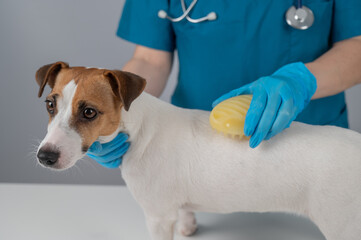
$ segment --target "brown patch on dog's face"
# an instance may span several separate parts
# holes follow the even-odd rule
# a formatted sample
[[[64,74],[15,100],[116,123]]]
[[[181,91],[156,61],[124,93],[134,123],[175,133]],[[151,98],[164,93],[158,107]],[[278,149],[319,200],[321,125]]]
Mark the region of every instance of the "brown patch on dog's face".
[[[47,111],[48,109],[49,119],[49,124],[57,114],[58,112],[58,105],[57,103],[59,98],[63,98],[63,91],[64,87],[71,81],[76,79],[74,79],[74,74],[73,69],[65,68],[66,69],[61,69],[58,73],[54,81],[54,84],[51,93],[46,97]],[[52,105],[53,109],[53,112],[49,111],[49,105]]]
[[[120,122],[120,113],[122,105],[121,101],[113,95],[111,87],[105,78],[102,70],[98,71],[86,71],[77,77],[81,78],[78,82],[77,87],[77,91],[74,97],[72,107],[72,116],[70,120],[70,126],[74,128],[81,135],[83,140],[82,147],[84,153],[99,136],[106,136],[110,135],[117,130]]]

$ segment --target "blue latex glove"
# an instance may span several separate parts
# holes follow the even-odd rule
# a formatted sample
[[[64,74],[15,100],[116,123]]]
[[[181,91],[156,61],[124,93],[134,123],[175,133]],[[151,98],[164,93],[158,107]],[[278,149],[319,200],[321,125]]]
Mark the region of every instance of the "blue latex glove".
[[[255,148],[265,139],[267,140],[279,133],[284,129],[289,127],[291,123],[306,106],[315,92],[317,87],[316,77],[309,71],[303,63],[299,62],[285,65],[270,76],[260,78],[257,80],[238,89],[236,89],[220,97],[213,103],[212,107],[225,100],[232,97],[244,94],[254,94],[245,120],[244,132],[246,136],[252,136],[249,143],[250,147]]]
[[[97,141],[92,144],[88,150],[87,153],[88,156],[103,166],[109,168],[115,168],[119,167],[122,162],[122,157],[127,151],[130,145],[127,141],[128,137],[129,136],[123,133],[119,133],[113,140],[107,143],[102,144]]]

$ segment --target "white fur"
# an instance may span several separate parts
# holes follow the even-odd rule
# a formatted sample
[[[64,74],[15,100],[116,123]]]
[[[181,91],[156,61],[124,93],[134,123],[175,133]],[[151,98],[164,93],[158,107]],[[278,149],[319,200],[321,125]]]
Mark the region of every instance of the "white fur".
[[[315,222],[328,240],[359,240],[361,235],[361,135],[350,130],[329,126],[313,126],[295,122],[290,128],[254,149],[248,147],[248,141],[228,138],[211,129],[209,122],[209,112],[177,108],[143,92],[131,105],[129,111],[122,110],[119,129],[109,136],[98,137],[103,142],[111,141],[120,130],[129,133],[130,148],[123,158],[122,174],[131,192],[144,210],[148,227],[154,240],[173,240],[174,223],[178,220],[178,232],[184,235],[191,235],[197,230],[193,211],[204,211],[226,213],[239,211],[256,212],[280,211],[300,214],[308,217]],[[73,165],[79,157],[81,146],[80,136],[68,126],[72,99],[76,90],[75,82],[70,82],[63,92],[64,99],[58,99],[59,114],[49,126],[49,132],[43,142],[49,141],[63,146],[63,151],[74,155],[68,158],[66,167]]]
[[[74,97],[77,87],[74,80],[72,80],[65,86],[62,92],[62,95],[57,98],[56,104],[58,112],[54,118],[48,126],[48,131],[46,136],[43,140],[39,146],[38,150],[46,144],[50,143],[58,147],[60,151],[60,157],[58,161],[58,168],[68,168],[74,165],[75,161],[82,157],[81,146],[82,140],[80,135],[73,129],[69,126],[69,122],[72,115],[72,101]]]
[[[144,210],[151,235],[154,240],[173,240],[173,227],[179,215],[178,231],[186,236],[192,234],[197,229],[192,211],[204,211],[226,213],[239,211],[258,212],[278,211],[295,213],[307,216],[315,222],[328,240],[359,240],[361,235],[361,135],[349,130],[331,126],[313,126],[295,122],[290,128],[254,149],[249,148],[248,141],[228,138],[211,129],[209,122],[209,112],[177,108],[144,93],[133,102],[128,112],[122,110],[122,129],[130,135],[131,146],[123,160],[122,174],[131,192]]]

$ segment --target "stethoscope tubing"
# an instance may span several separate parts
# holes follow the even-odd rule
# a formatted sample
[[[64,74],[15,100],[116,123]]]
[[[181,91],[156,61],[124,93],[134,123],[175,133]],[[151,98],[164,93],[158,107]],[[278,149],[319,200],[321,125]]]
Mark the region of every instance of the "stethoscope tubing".
[[[304,7],[303,6],[303,1],[302,0],[298,0],[297,5],[297,9],[300,8]]]
[[[185,17],[188,21],[192,21],[194,19],[192,19],[188,16],[190,12],[193,8],[197,2],[199,0],[193,0],[189,7],[186,10],[184,0],[181,0],[182,10],[183,8],[183,14],[177,18],[173,18],[172,21],[174,22],[178,22],[184,19]],[[169,16],[166,17],[171,20]]]
[[[203,18],[194,19],[189,16],[189,14],[186,15],[186,18],[189,22],[193,23],[197,23],[202,22],[208,20],[209,20],[210,14],[214,13],[215,12],[210,12],[207,16],[201,17]],[[194,6],[195,4],[198,0],[194,0],[192,3],[194,3],[193,6],[192,5],[192,4],[188,7],[188,9],[186,8],[184,0],[181,0],[181,4],[183,12],[184,12],[190,8]]]
[[[166,18],[171,21],[174,22],[179,22],[186,18],[189,22],[194,23],[198,23],[209,20],[210,21],[214,20],[218,17],[217,16],[215,12],[211,12],[205,16],[197,19],[194,19],[189,16],[190,11],[193,9],[198,0],[193,0],[190,5],[186,8],[184,0],[180,0],[183,12],[184,13],[180,16],[176,18],[171,18],[173,17],[168,16],[168,14],[163,10],[158,11],[158,16],[161,18]]]

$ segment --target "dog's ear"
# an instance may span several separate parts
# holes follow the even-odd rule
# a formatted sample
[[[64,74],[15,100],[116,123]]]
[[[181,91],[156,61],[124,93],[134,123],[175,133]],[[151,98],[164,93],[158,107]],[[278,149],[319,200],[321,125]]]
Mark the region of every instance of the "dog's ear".
[[[114,94],[123,104],[125,110],[128,111],[130,106],[134,99],[135,99],[141,94],[145,87],[146,83],[145,79],[135,74],[128,72],[116,70],[109,70],[104,72],[104,75],[108,80],[112,88]]]
[[[59,62],[54,63],[46,65],[38,69],[35,76],[36,80],[40,87],[38,93],[38,97],[41,97],[46,84],[48,83],[51,88],[53,88],[55,84],[55,80],[57,75],[63,67],[64,68],[68,68],[69,66],[67,63],[59,61]]]

